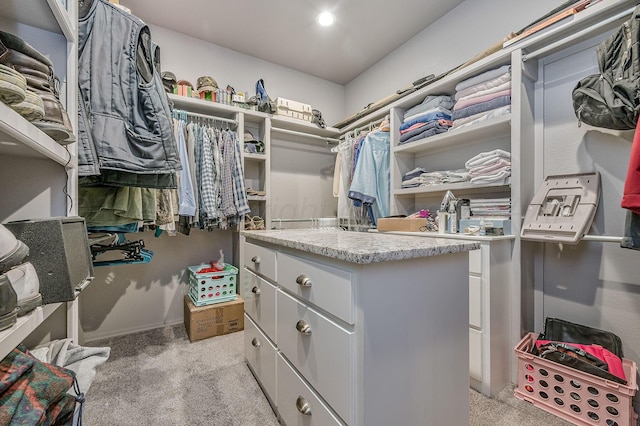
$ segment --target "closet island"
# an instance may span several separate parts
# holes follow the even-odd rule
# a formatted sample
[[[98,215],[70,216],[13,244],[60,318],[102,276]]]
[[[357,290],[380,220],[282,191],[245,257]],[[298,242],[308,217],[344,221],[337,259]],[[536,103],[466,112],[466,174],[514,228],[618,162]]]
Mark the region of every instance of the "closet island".
[[[286,424],[325,425],[409,424],[467,424],[469,417],[469,328],[468,251],[481,247],[478,242],[438,238],[426,238],[335,230],[295,229],[297,230],[241,231],[241,288],[245,302],[245,351],[247,362],[275,410]]]

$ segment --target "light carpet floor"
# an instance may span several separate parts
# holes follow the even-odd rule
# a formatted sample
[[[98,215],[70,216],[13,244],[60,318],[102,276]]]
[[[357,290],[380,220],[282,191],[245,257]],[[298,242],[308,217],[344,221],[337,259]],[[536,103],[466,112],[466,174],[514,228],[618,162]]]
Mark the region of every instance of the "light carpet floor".
[[[109,360],[99,368],[95,379],[86,395],[83,419],[84,426],[147,426],[199,425],[216,426],[270,426],[279,424],[269,404],[244,360],[243,331],[190,343],[183,326],[179,325],[92,342],[86,346],[110,346],[112,351]],[[469,390],[471,426],[563,426],[571,424],[514,397],[513,388],[509,387],[500,392],[495,398],[489,398],[473,390]]]

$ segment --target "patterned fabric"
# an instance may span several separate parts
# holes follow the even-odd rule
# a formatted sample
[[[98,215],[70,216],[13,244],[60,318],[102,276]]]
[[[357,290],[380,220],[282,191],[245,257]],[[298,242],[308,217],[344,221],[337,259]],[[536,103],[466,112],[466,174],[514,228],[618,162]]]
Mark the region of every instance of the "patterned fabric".
[[[237,212],[237,216],[242,216],[250,211],[248,204],[247,196],[244,181],[244,173],[241,154],[240,142],[238,141],[236,132],[230,132],[235,150],[235,165],[233,171],[233,189],[234,201]]]
[[[211,128],[209,130],[211,135],[214,171],[214,179],[215,209],[212,214],[212,219],[219,220],[222,215],[220,211],[221,201],[221,192],[222,188],[221,175],[221,171],[223,166],[222,151],[221,153],[222,137],[221,132],[215,129]]]
[[[66,392],[74,385],[75,375],[71,370],[42,362],[30,355],[22,346],[15,349],[0,362],[0,424],[5,425],[72,425],[76,398]]]
[[[234,175],[233,170],[235,162],[235,149],[233,145],[233,140],[228,131],[223,133],[222,141],[223,143],[223,160],[221,180],[222,180],[222,200],[221,210],[225,217],[237,215],[237,210],[234,201]]]
[[[194,164],[193,171],[196,184],[193,189],[197,196],[199,214],[195,219],[196,225],[203,229],[226,229],[240,222],[243,215],[250,212],[244,181],[244,172],[242,162],[241,144],[235,131],[227,130],[222,130],[190,123],[188,125],[187,150],[193,150]]]
[[[200,163],[199,171],[200,193],[200,205],[201,215],[206,218],[213,218],[216,211],[216,200],[214,184],[215,178],[215,171],[213,161],[212,143],[208,132],[203,129],[202,135]]]

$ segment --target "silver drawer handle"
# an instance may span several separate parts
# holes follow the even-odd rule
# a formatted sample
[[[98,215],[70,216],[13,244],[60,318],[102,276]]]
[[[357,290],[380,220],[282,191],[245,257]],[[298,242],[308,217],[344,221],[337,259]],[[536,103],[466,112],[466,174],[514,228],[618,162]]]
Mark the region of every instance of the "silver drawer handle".
[[[259,256],[255,256],[253,257],[252,257],[251,261],[255,264],[260,264],[261,260]]]
[[[311,335],[312,333],[311,327],[307,322],[303,320],[299,320],[296,325],[296,328],[301,334],[306,335]]]
[[[251,291],[255,294],[257,295],[261,294],[261,290],[256,286],[254,286]]]
[[[300,285],[302,287],[309,287],[313,284],[312,283],[311,279],[307,276],[303,274],[300,274],[296,279],[296,283]]]
[[[259,348],[261,346],[261,342],[256,338],[253,338],[251,342],[252,346],[256,348]]]
[[[298,396],[296,400],[296,407],[301,414],[310,416],[311,414],[311,409],[310,405],[303,396]]]

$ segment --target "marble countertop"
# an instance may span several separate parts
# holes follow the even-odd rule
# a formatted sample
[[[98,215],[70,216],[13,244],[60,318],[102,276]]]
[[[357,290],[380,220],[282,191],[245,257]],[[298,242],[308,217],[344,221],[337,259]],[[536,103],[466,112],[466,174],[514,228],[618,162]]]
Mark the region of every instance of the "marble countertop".
[[[480,248],[480,243],[473,241],[468,241],[434,237],[430,238],[409,236],[335,230],[303,229],[286,230],[240,231],[246,238],[262,241],[337,259],[353,263],[364,264],[389,261],[409,259],[462,252]]]

